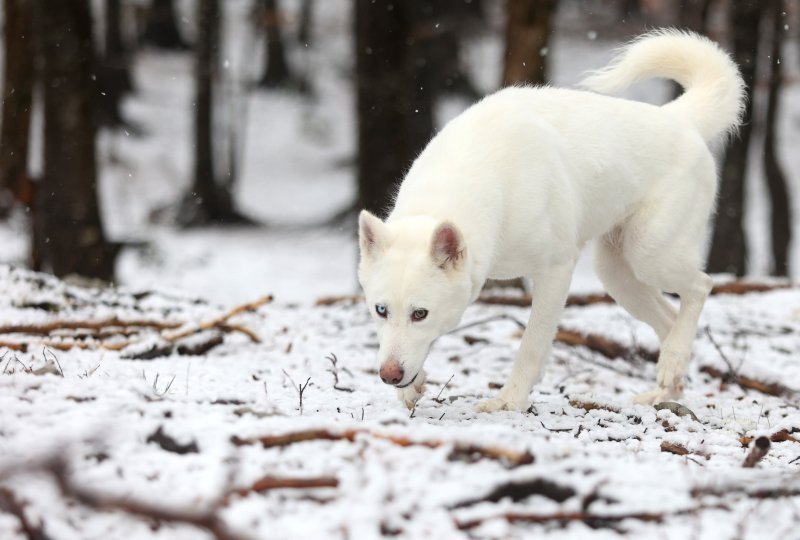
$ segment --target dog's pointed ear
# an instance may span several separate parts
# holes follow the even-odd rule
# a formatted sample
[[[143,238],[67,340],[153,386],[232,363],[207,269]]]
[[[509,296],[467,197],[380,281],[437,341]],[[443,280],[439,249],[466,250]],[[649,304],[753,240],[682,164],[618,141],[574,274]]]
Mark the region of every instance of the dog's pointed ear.
[[[455,225],[449,222],[444,222],[437,227],[433,234],[431,249],[431,256],[435,263],[441,268],[446,270],[451,269],[458,269],[461,265],[466,253],[466,248],[461,234]]]
[[[385,244],[385,224],[377,217],[366,210],[362,210],[359,216],[359,243],[362,256],[373,255],[382,250]]]

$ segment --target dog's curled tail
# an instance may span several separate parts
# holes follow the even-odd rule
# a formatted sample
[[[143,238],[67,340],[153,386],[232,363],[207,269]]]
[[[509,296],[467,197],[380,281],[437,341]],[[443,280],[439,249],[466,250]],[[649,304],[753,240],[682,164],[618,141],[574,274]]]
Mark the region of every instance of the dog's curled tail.
[[[679,97],[663,106],[686,117],[694,124],[705,140],[710,140],[719,134],[735,131],[741,122],[745,103],[745,86],[736,63],[713,41],[694,33],[673,29],[664,29],[645,34],[622,47],[618,55],[606,68],[593,72],[581,82],[580,86],[600,93],[615,93],[640,80],[658,77],[671,79],[679,83],[686,91]]]

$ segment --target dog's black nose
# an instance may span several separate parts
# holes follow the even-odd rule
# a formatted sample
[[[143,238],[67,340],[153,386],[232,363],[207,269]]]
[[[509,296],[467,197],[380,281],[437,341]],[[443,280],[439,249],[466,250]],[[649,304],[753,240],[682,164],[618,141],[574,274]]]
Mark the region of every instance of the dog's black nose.
[[[388,360],[380,367],[380,376],[382,381],[387,384],[396,385],[401,382],[404,376],[404,370],[396,360]]]

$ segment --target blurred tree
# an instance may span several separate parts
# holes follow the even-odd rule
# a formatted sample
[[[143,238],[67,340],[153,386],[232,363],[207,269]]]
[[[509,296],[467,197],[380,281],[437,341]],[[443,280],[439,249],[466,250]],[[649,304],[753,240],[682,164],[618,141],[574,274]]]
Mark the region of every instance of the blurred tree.
[[[15,199],[28,205],[32,203],[33,193],[33,186],[27,174],[27,167],[29,148],[29,136],[34,74],[33,0],[3,0],[3,8],[5,21],[4,40],[4,51],[15,51],[5,55],[3,79],[2,110],[2,129],[0,133],[0,216],[6,216],[13,205]]]
[[[792,220],[786,178],[777,155],[777,123],[782,83],[781,47],[785,33],[786,10],[782,0],[769,0],[767,14],[771,20],[771,33],[768,37],[770,44],[770,64],[769,81],[765,119],[764,152],[764,173],[772,207],[771,218],[772,255],[773,261],[771,271],[774,275],[785,276],[789,275],[788,254],[791,241],[791,228]]]
[[[313,8],[314,4],[313,0],[302,0],[300,8],[300,14],[297,35],[297,40],[300,45],[304,47],[307,47],[311,45],[312,37],[311,28],[312,30]]]
[[[747,245],[743,226],[745,181],[752,128],[754,89],[756,80],[759,38],[759,25],[765,4],[756,0],[738,0],[730,3],[733,44],[733,55],[740,68],[747,90],[746,106],[738,137],[733,139],[726,149],[722,167],[717,212],[707,266],[708,271],[718,273],[723,272],[744,275],[747,269]]]
[[[283,17],[277,0],[262,0],[261,23],[265,30],[264,73],[258,84],[263,88],[274,88],[292,86],[295,82],[288,64],[282,31]]]
[[[420,23],[430,11],[431,0],[386,3],[369,0],[356,0],[355,8],[358,132],[358,175],[359,197],[358,206],[382,216],[390,207],[394,188],[418,153],[431,137],[433,128],[431,100],[430,67],[424,57],[424,52],[428,46],[426,40],[430,35],[420,31]]]
[[[99,121],[100,125],[113,126],[121,125],[126,123],[122,117],[120,106],[121,99],[133,89],[130,67],[130,56],[123,40],[121,28],[121,0],[106,0],[104,16],[104,46],[99,68],[97,85],[99,92],[98,99]]]
[[[59,276],[74,274],[110,281],[113,277],[117,248],[106,241],[100,216],[97,192],[95,101],[96,90],[92,77],[96,71],[89,0],[61,0],[54,2],[39,0],[37,11],[41,22],[42,79],[44,108],[44,172],[34,209],[34,257]]]
[[[219,73],[220,21],[221,16],[219,0],[197,0],[197,35],[195,41],[195,88],[194,111],[195,133],[194,150],[194,172],[192,186],[179,206],[177,219],[179,223],[185,226],[196,226],[217,223],[249,223],[250,221],[237,212],[234,208],[232,191],[234,182],[233,170],[229,169],[229,174],[225,175],[225,181],[220,181],[217,177],[214,158],[220,155],[218,144],[215,144],[214,115],[214,82]]]
[[[177,24],[175,8],[173,0],[152,0],[147,15],[145,26],[145,30],[142,36],[142,42],[149,45],[163,49],[184,50],[190,48],[182,37],[179,31]]]
[[[547,67],[548,45],[557,0],[507,0],[506,46],[502,85],[527,84],[541,85],[547,83]]]
[[[706,34],[707,30],[708,18],[711,5],[711,0],[679,0],[678,5],[678,11],[679,27],[687,29],[702,34]]]

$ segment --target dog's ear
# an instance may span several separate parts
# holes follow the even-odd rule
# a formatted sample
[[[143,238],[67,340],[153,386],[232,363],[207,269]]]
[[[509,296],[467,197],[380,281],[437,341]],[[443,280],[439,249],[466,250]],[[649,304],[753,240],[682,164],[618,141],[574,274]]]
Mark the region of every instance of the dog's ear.
[[[366,210],[362,210],[359,216],[359,241],[362,257],[375,254],[384,247],[385,225],[380,219]]]
[[[448,222],[444,222],[437,227],[433,234],[431,249],[431,255],[435,263],[441,268],[446,270],[451,269],[458,269],[462,262],[466,253],[466,248],[461,234],[454,224]]]

